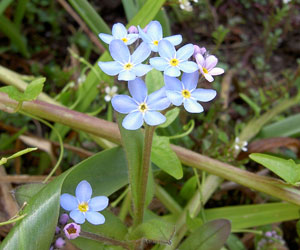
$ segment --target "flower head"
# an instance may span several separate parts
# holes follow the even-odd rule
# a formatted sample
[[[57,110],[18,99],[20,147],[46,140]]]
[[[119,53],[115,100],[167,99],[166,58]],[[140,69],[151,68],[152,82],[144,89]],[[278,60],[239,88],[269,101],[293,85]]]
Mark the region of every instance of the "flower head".
[[[201,73],[206,79],[207,81],[211,82],[215,79],[211,76],[219,75],[224,73],[224,69],[218,67],[214,67],[217,65],[218,61],[218,60],[215,56],[211,55],[205,58],[200,53],[195,56],[199,69]]]
[[[118,88],[117,86],[114,86],[110,88],[108,85],[105,89],[106,95],[104,98],[106,102],[109,102],[113,96],[115,96],[117,92]]]
[[[117,95],[112,98],[112,105],[115,110],[120,113],[125,114],[129,114],[123,119],[122,126],[126,129],[131,130],[135,130],[141,127],[144,121],[147,125],[155,126],[164,123],[166,119],[159,111],[166,109],[170,105],[170,101],[166,97],[164,87],[152,93],[148,97],[147,92],[147,88],[144,82],[140,78],[136,78],[135,80],[128,82],[129,91],[132,97],[125,95]]]
[[[151,65],[142,64],[143,61],[147,59],[151,52],[150,47],[146,43],[142,43],[134,52],[131,56],[127,46],[120,40],[113,40],[109,46],[109,50],[112,57],[115,61],[105,62],[98,62],[99,67],[107,74],[113,76],[118,75],[118,80],[126,80],[124,81],[134,80],[137,76],[139,77],[144,75],[152,69]]]
[[[65,234],[68,239],[73,239],[77,238],[80,234],[81,230],[81,226],[75,223],[71,223],[67,224],[64,228],[64,230],[63,228]]]
[[[150,64],[156,69],[160,71],[164,71],[164,74],[174,77],[178,77],[180,74],[180,70],[184,72],[189,73],[195,72],[198,68],[196,63],[188,60],[194,53],[194,47],[191,43],[184,46],[177,51],[175,49],[174,45],[169,41],[164,39],[159,42],[158,47],[158,52],[161,57],[155,57],[150,59]]]
[[[99,38],[103,41],[108,44],[110,44],[112,40],[118,39],[122,40],[124,43],[124,44],[129,45],[135,42],[138,38],[139,37],[138,34],[131,34],[133,33],[128,34],[128,32],[126,28],[123,24],[119,23],[117,23],[113,25],[112,30],[112,35],[101,33],[99,34]]]
[[[75,193],[76,193],[76,198],[72,195],[66,193],[61,195],[60,202],[62,208],[70,212],[70,216],[75,222],[80,224],[84,223],[86,218],[91,224],[97,225],[102,224],[106,221],[105,220],[104,216],[97,212],[104,210],[108,205],[109,199],[105,196],[97,196],[91,199],[92,193],[92,189],[90,184],[85,180],[83,180],[77,185]]]
[[[61,237],[57,238],[57,239],[55,243],[55,247],[59,249],[60,249],[64,247],[66,242],[65,241],[62,237]]]
[[[158,46],[159,42],[163,39],[165,39],[172,43],[175,46],[181,43],[182,41],[182,36],[180,35],[176,35],[163,38],[163,33],[161,24],[157,21],[152,21],[148,24],[147,29],[147,33],[145,32],[138,26],[139,32],[139,34],[143,41],[147,43],[151,48],[152,51],[157,52],[158,50]]]
[[[194,59],[198,53],[199,54],[204,55],[206,52],[206,48],[205,47],[201,47],[201,49],[198,45],[194,45],[194,55],[193,53]]]
[[[245,152],[247,151],[247,147],[248,145],[247,141],[240,141],[239,137],[237,137],[236,136],[235,141],[234,147],[236,151],[240,151],[241,150]]]
[[[196,89],[199,77],[198,71],[191,73],[183,73],[181,81],[176,78],[167,76],[167,75],[164,76],[166,88],[166,94],[168,98],[175,106],[179,106],[183,104],[186,110],[191,113],[199,113],[203,111],[203,107],[196,101],[207,102],[213,99],[216,95],[216,91],[211,89],[202,89],[200,88]]]

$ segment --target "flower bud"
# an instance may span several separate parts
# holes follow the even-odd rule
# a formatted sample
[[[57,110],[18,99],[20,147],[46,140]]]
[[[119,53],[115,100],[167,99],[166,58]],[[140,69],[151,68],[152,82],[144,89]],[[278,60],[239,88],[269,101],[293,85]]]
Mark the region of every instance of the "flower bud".
[[[56,240],[55,245],[55,247],[58,248],[63,248],[65,244],[65,240],[61,237],[60,237]]]
[[[59,223],[62,225],[65,225],[69,219],[69,215],[65,213],[61,214],[61,215],[59,219]]]
[[[128,29],[128,33],[131,34],[138,34],[139,33],[137,27],[135,26],[130,26]]]

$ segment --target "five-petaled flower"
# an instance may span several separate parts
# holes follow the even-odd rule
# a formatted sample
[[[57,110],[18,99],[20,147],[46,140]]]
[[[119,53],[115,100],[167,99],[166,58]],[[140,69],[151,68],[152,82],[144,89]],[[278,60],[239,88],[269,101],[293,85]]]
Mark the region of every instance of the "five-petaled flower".
[[[170,104],[170,102],[166,96],[164,87],[154,92],[147,96],[147,88],[144,82],[140,78],[136,78],[135,80],[128,82],[129,91],[132,97],[125,95],[117,95],[112,98],[112,105],[115,110],[120,113],[125,114],[129,114],[123,119],[122,126],[126,129],[131,130],[135,130],[142,127],[144,120],[146,124],[153,126],[161,124],[165,122],[166,118],[159,111],[166,109]]]
[[[97,225],[105,223],[105,217],[101,214],[97,212],[104,210],[108,205],[109,199],[105,196],[97,196],[91,199],[92,193],[92,189],[90,184],[85,180],[83,180],[77,185],[75,193],[76,197],[72,195],[66,193],[61,195],[60,200],[61,207],[66,210],[70,211],[70,216],[76,223],[80,224],[84,223],[86,218],[91,224]]]
[[[145,32],[138,26],[139,32],[139,34],[143,41],[147,43],[151,48],[152,51],[157,52],[158,50],[158,46],[159,42],[163,39],[165,39],[172,43],[175,46],[181,43],[182,41],[182,36],[180,35],[175,35],[163,38],[163,33],[161,24],[157,21],[152,21],[148,24],[147,29],[147,33]]]
[[[63,230],[65,234],[68,239],[74,239],[78,237],[79,237],[81,230],[81,226],[75,223],[70,223],[66,225]]]
[[[205,58],[204,58],[202,54],[198,53],[195,57],[200,71],[202,75],[206,78],[207,81],[211,82],[215,79],[211,76],[219,75],[224,73],[224,69],[218,67],[214,67],[217,65],[218,61],[218,60],[215,56],[211,55]]]
[[[128,34],[128,32],[124,25],[120,23],[117,23],[113,25],[112,30],[112,35],[101,33],[99,34],[99,38],[105,42],[105,43],[110,44],[112,40],[118,39],[122,40],[126,45],[129,45],[135,42],[138,38],[139,37],[138,34],[134,34],[132,33]]]
[[[198,83],[199,75],[198,71],[191,73],[183,73],[181,81],[176,78],[167,76],[167,75],[164,76],[166,88],[166,94],[169,99],[175,106],[179,106],[183,103],[184,107],[188,112],[193,113],[199,113],[203,111],[203,107],[196,101],[207,102],[215,98],[216,94],[216,90],[208,89],[196,88]]]
[[[109,46],[109,50],[112,57],[115,61],[105,62],[98,62],[99,67],[107,74],[113,76],[118,75],[118,80],[126,80],[124,81],[134,80],[137,76],[139,77],[144,75],[149,72],[153,68],[149,65],[143,64],[141,63],[146,60],[151,53],[151,49],[146,43],[142,43],[131,55],[127,46],[120,40],[113,40]]]
[[[105,89],[105,92],[106,94],[104,98],[106,102],[110,102],[110,100],[111,100],[113,96],[115,96],[118,90],[118,87],[117,86],[113,86],[111,87],[107,86]]]
[[[192,44],[188,44],[182,47],[176,52],[174,45],[167,40],[164,39],[159,42],[158,47],[158,52],[161,57],[155,57],[150,59],[150,64],[156,69],[160,71],[164,71],[164,74],[169,76],[176,77],[180,76],[180,70],[187,73],[191,73],[197,71],[198,67],[196,63],[188,60],[194,53],[194,47]]]

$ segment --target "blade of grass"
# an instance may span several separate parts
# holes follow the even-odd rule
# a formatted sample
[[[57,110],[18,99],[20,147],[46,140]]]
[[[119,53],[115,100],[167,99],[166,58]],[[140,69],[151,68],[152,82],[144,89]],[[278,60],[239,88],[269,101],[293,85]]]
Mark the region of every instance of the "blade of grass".
[[[0,3],[0,15],[2,15],[6,9],[13,1],[14,0],[2,0]]]
[[[16,9],[14,15],[14,22],[17,28],[20,30],[20,27],[26,10],[26,6],[28,2],[28,0],[18,0],[17,8]]]

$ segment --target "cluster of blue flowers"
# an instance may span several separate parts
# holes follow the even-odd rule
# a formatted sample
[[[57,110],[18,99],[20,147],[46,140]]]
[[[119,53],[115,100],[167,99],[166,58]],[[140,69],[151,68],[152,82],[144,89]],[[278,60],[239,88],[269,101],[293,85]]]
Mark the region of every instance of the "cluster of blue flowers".
[[[200,72],[208,82],[214,81],[213,76],[223,74],[224,70],[220,68],[216,67],[218,60],[214,55],[208,55],[205,49],[193,44],[187,44],[176,51],[175,46],[179,45],[182,41],[182,35],[169,36],[164,38],[161,24],[157,21],[151,21],[143,30],[139,27],[132,26],[127,30],[123,24],[118,23],[112,26],[112,35],[100,33],[99,36],[105,43],[109,44],[109,50],[114,61],[106,62],[99,62],[98,64],[102,71],[111,76],[118,76],[118,80],[128,81],[128,86],[131,97],[126,95],[116,95],[111,100],[113,108],[118,112],[123,114],[127,114],[122,123],[123,127],[129,130],[135,130],[140,128],[145,123],[151,126],[155,126],[164,123],[167,118],[159,112],[166,109],[172,104],[176,106],[183,105],[186,110],[191,113],[199,113],[203,111],[203,107],[198,102],[207,102],[212,100],[216,95],[216,90],[197,88]],[[153,69],[164,72],[164,78],[165,86],[149,95],[146,85],[140,77],[144,76]],[[128,45],[133,47],[138,46],[131,55]],[[149,64],[144,63],[151,54],[158,55],[149,59]],[[196,61],[189,60],[192,56]],[[180,75],[182,80],[177,79]]]

